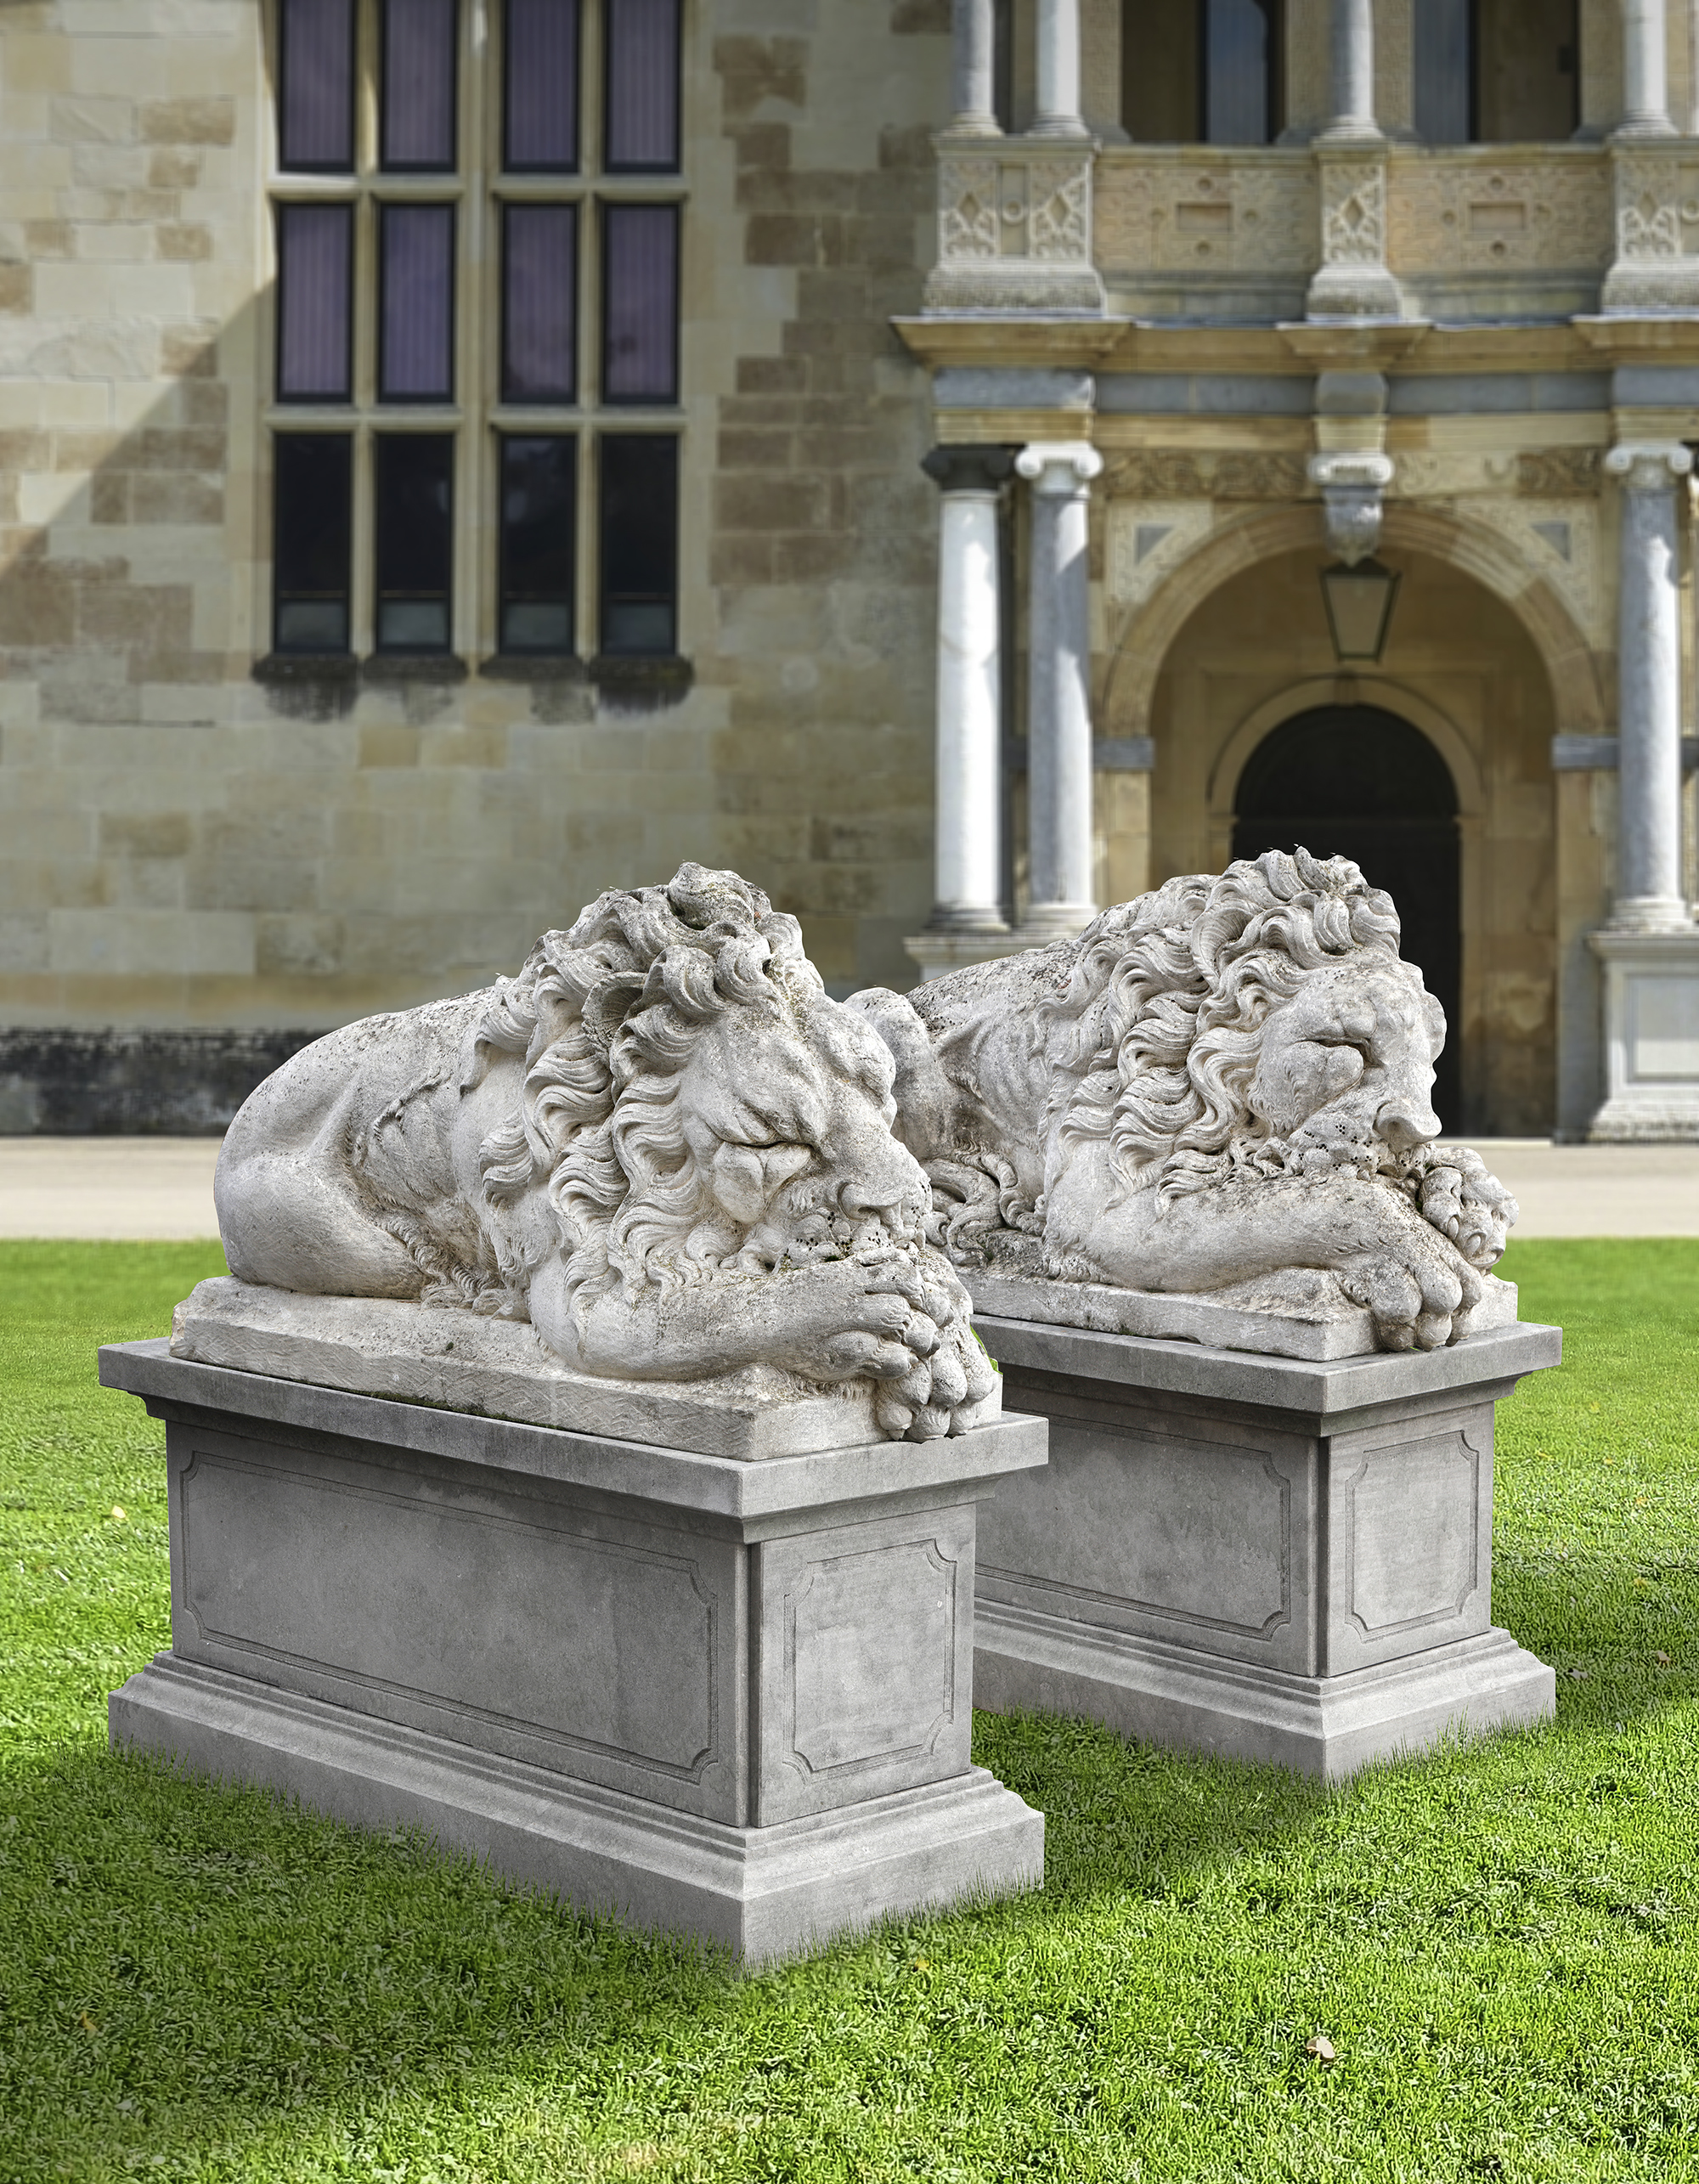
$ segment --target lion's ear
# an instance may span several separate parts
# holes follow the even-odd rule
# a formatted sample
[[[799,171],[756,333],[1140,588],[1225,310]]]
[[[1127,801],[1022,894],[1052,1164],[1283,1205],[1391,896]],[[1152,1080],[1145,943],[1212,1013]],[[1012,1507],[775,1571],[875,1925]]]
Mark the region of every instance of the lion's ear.
[[[584,1030],[606,1053],[630,1007],[643,991],[646,976],[641,972],[618,972],[601,979],[586,996],[581,1015]]]

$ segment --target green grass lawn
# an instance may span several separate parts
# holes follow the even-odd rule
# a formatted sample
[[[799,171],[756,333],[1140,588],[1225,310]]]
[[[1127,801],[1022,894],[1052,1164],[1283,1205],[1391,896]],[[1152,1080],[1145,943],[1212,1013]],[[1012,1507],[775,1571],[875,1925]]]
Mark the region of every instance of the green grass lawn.
[[[219,1263],[216,1246],[0,1244],[0,2177],[404,2180],[708,2179],[1403,2180],[1699,2177],[1699,1243],[1521,1244],[1504,1270],[1522,1282],[1524,1316],[1564,1323],[1568,1359],[1501,1411],[1494,1617],[1560,1670],[1556,1724],[1372,1772],[1344,1790],[1156,1752],[1077,1723],[979,1718],[975,1755],[1048,1814],[1048,1886],[1039,1898],[901,1924],[759,1978],[511,1893],[410,1839],[366,1839],[257,1796],[191,1784],[104,1750],[104,1694],[168,1640],[163,1431],[93,1380],[95,1342],[163,1331],[171,1303]],[[1305,2054],[1318,2033],[1336,2051],[1328,2067]]]

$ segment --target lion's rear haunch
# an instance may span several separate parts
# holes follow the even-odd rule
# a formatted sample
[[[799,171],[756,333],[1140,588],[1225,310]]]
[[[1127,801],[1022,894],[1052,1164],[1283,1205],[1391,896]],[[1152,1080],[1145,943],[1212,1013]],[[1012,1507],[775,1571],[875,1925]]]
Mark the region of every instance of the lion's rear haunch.
[[[984,1362],[968,1330],[967,1299],[946,1261],[923,1243],[927,1180],[892,1134],[889,1057],[861,1019],[827,999],[795,922],[739,877],[686,863],[668,885],[604,893],[567,930],[545,934],[516,976],[478,995],[351,1026],[305,1050],[257,1092],[234,1124],[219,1165],[218,1205],[232,1268],[251,1280],[331,1294],[401,1295],[531,1321],[550,1346],[589,1370],[677,1378],[770,1361],[821,1379],[877,1379],[883,1429],[921,1437],[951,1429],[987,1391]],[[824,1216],[848,1234],[793,1254],[789,1230]],[[789,1306],[808,1328],[787,1350],[782,1336]],[[820,1300],[842,1296],[850,1317],[840,1329]]]

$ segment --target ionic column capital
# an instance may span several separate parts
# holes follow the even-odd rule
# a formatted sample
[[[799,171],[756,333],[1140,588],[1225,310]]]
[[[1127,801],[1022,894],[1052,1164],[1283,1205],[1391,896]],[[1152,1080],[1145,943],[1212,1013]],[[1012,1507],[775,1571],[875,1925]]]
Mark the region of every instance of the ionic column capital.
[[[945,496],[970,494],[995,494],[1014,471],[1015,450],[1002,445],[940,444],[922,459],[921,468]]]
[[[1087,442],[1032,443],[1020,450],[1015,460],[1015,469],[1021,477],[1030,482],[1036,493],[1049,496],[1084,497],[1091,483],[1104,469],[1103,456]]]
[[[1675,480],[1688,476],[1695,467],[1692,452],[1681,443],[1623,443],[1607,451],[1604,466],[1608,473],[1621,479],[1626,490],[1639,494],[1668,491]]]

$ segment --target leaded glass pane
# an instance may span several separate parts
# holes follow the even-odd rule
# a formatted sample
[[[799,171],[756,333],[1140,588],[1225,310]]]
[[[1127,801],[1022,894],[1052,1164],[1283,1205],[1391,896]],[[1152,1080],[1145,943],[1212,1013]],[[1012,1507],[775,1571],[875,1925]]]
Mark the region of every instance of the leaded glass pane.
[[[340,402],[350,399],[353,213],[350,205],[278,205],[278,398],[283,402]]]
[[[348,650],[352,515],[352,438],[348,434],[278,434],[274,439],[274,648],[282,652],[336,653]]]
[[[508,0],[506,20],[504,165],[509,172],[569,172],[578,166],[578,87],[579,14],[578,0]]]
[[[504,211],[502,398],[510,402],[573,402],[576,393],[577,207],[570,205],[508,205]]]
[[[454,440],[449,434],[381,434],[374,440],[376,607],[376,638],[379,650],[443,651],[450,643],[450,598],[453,553],[452,486]]]
[[[453,396],[454,207],[449,206],[387,204],[381,208],[380,398],[391,401],[447,401]]]
[[[607,653],[668,656],[676,650],[678,440],[658,435],[605,435],[600,443],[601,650]]]
[[[675,172],[680,165],[680,0],[607,0],[607,94],[605,163],[610,172]]]
[[[515,437],[502,438],[500,489],[501,651],[511,652],[569,653],[573,646],[574,549],[577,492],[576,441],[569,436]]]
[[[611,204],[604,206],[603,353],[602,398],[611,404],[670,403],[677,399],[679,207]]]
[[[280,18],[279,50],[279,125],[280,166],[294,172],[350,172],[354,165],[354,0],[284,0]]]
[[[455,96],[458,0],[383,0],[381,98],[381,165],[393,171],[451,171],[456,164]]]

